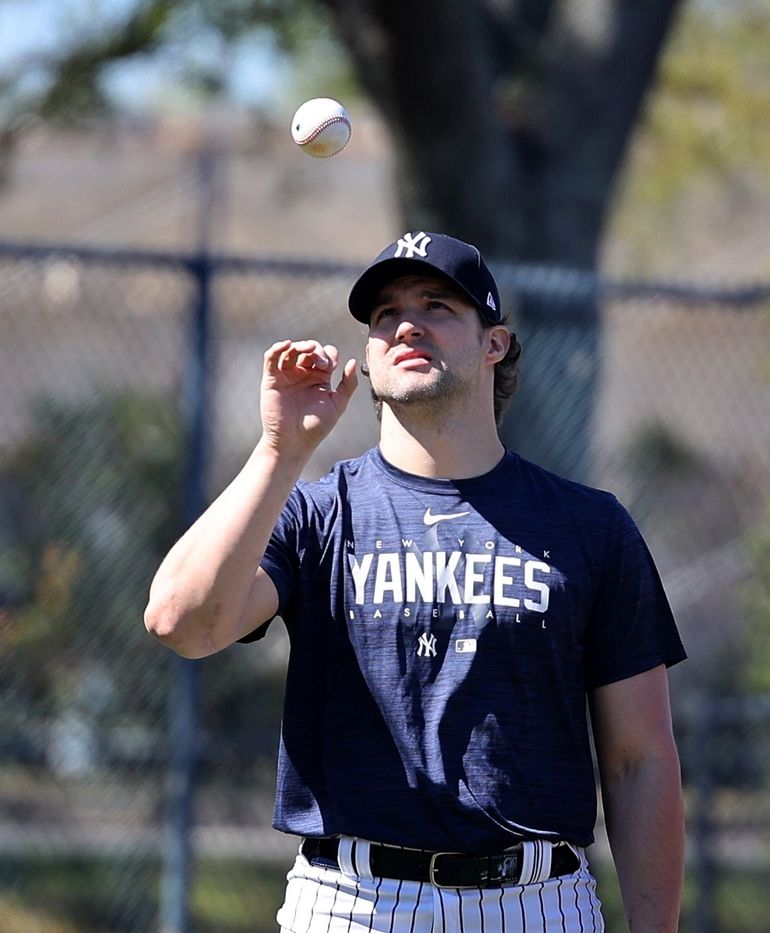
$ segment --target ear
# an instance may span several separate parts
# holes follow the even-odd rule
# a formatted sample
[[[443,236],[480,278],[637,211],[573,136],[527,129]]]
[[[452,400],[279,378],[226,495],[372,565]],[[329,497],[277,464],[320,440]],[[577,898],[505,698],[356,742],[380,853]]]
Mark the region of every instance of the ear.
[[[487,347],[486,354],[487,361],[494,365],[501,361],[505,356],[509,348],[511,341],[511,335],[507,327],[501,325],[490,328],[485,331]]]

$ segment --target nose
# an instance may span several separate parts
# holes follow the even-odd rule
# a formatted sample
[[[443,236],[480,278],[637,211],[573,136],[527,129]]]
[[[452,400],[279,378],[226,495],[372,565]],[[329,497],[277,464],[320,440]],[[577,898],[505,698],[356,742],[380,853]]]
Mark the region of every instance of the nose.
[[[421,336],[424,332],[424,329],[417,321],[416,315],[407,315],[403,317],[399,323],[395,333],[396,340],[400,341],[404,341],[408,339]]]

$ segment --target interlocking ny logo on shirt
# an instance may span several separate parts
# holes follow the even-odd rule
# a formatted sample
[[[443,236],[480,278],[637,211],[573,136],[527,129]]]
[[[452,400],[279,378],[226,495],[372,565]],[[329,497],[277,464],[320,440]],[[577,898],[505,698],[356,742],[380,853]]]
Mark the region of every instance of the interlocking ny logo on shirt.
[[[421,657],[437,657],[436,639],[435,635],[427,633],[420,634],[420,637],[418,643],[417,655]]]
[[[442,521],[450,520],[466,516],[470,514],[470,512],[466,511],[458,513],[442,514],[433,515],[429,506],[424,515],[424,523],[429,526]]]

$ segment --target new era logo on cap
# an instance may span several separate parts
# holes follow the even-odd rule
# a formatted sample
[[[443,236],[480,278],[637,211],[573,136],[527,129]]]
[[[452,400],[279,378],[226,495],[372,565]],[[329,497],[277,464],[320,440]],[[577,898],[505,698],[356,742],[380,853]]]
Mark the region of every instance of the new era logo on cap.
[[[502,323],[498,288],[478,249],[472,245],[447,235],[420,231],[406,233],[379,254],[354,284],[349,297],[349,308],[353,316],[364,323],[368,323],[371,309],[380,290],[393,279],[420,272],[438,275],[451,281],[477,309],[484,320],[490,324]]]

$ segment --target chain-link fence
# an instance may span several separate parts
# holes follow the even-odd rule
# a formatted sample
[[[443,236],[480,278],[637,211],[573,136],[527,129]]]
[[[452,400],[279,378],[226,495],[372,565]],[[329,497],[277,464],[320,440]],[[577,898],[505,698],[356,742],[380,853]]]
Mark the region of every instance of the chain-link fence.
[[[258,646],[238,646],[201,662],[181,662],[147,636],[141,621],[149,582],[163,554],[191,517],[237,471],[259,434],[258,390],[263,350],[280,337],[316,336],[359,358],[365,334],[344,309],[354,267],[0,246],[0,931],[15,931],[262,931],[275,930],[274,916],[295,844],[270,828],[286,641],[279,625]],[[770,870],[770,707],[770,648],[755,633],[770,630],[770,598],[762,590],[770,539],[770,288],[723,290],[624,285],[558,270],[499,268],[525,349],[521,393],[503,431],[521,452],[616,492],[637,518],[655,554],[692,659],[671,674],[689,810],[690,868],[683,931],[770,931],[765,903]],[[376,442],[376,423],[365,386],[307,468],[311,477]],[[614,881],[603,887],[610,930],[622,930]],[[604,879],[606,851],[601,840],[594,851],[597,869]]]

